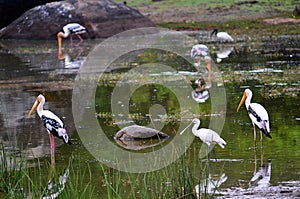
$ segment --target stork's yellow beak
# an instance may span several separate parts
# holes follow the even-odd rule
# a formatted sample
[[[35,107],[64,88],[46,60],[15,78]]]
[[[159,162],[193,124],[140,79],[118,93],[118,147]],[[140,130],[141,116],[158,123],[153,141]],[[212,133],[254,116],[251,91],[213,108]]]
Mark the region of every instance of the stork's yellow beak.
[[[58,43],[58,47],[61,48],[62,42],[62,37],[61,33],[58,33],[57,35]]]
[[[36,109],[40,102],[37,100],[36,100],[31,109],[27,116],[27,118],[29,118],[34,110]]]
[[[246,99],[247,97],[245,91],[243,95],[243,96],[237,108],[237,113],[238,111]]]
[[[61,59],[62,57],[62,37],[60,33],[57,34],[58,46],[58,59]]]

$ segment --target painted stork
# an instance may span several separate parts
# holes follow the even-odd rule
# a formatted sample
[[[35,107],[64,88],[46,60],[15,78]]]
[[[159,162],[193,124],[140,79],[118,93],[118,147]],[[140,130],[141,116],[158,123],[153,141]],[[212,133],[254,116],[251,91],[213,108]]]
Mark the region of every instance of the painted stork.
[[[214,29],[211,34],[210,37],[213,37],[211,36],[216,35],[217,39],[220,40],[225,41],[234,42],[234,39],[226,32],[218,32],[218,29]]]
[[[211,129],[203,128],[198,129],[198,128],[200,125],[200,121],[198,118],[194,118],[190,124],[184,129],[180,132],[180,135],[184,133],[183,132],[193,124],[194,124],[193,129],[192,127],[192,132],[195,136],[200,138],[200,140],[201,140],[208,145],[209,148],[211,144],[217,144],[222,148],[224,148],[226,144],[227,144],[225,140],[221,138],[219,134],[212,130]],[[214,148],[213,151],[215,154]]]
[[[244,102],[250,118],[252,122],[254,130],[254,144],[256,145],[256,125],[260,130],[260,140],[262,143],[262,132],[268,137],[272,139],[271,135],[270,134],[270,127],[268,114],[264,107],[261,105],[257,103],[251,103],[252,93],[253,92],[249,89],[245,89],[243,96],[237,108],[237,113],[238,111]]]
[[[191,50],[191,55],[189,55],[193,58],[197,58],[198,71],[200,71],[200,64],[202,59],[205,59],[206,62],[208,62],[211,60],[206,59],[208,54],[208,47],[206,45],[202,44],[197,44],[193,46]],[[210,72],[211,66],[209,62],[209,64],[207,63],[206,67]]]
[[[72,48],[72,34],[74,34],[78,37],[80,41],[77,45],[81,43],[83,40],[84,39],[79,35],[87,32],[87,29],[83,26],[77,23],[72,23],[65,25],[63,28],[63,32],[59,32],[57,35],[59,51],[59,54],[61,54],[62,42],[62,38],[68,38],[66,37],[70,36],[70,45]]]
[[[54,152],[55,148],[54,137],[55,136],[63,140],[63,142],[67,144],[71,144],[71,141],[70,141],[63,123],[60,118],[50,111],[48,110],[44,110],[43,107],[45,103],[45,98],[41,93],[36,99],[36,100],[29,113],[27,117],[29,118],[34,110],[37,109],[37,112],[49,134],[50,141],[51,147],[51,152]]]

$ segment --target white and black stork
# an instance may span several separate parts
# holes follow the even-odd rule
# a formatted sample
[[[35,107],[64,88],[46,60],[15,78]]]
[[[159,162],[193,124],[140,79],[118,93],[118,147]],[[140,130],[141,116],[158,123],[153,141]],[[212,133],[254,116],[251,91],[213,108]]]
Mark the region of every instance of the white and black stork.
[[[256,125],[260,130],[260,140],[262,143],[262,133],[263,133],[268,137],[272,139],[272,137],[270,134],[270,126],[268,114],[264,107],[261,105],[257,103],[251,103],[252,93],[253,92],[249,89],[245,89],[243,96],[237,108],[237,112],[240,108],[241,106],[245,101],[245,105],[248,112],[248,114],[252,122],[254,130],[254,142],[256,146]]]
[[[27,117],[29,118],[34,110],[37,109],[37,112],[42,121],[44,126],[47,130],[49,135],[51,148],[51,156],[55,157],[54,156],[55,149],[54,136],[59,138],[63,140],[63,142],[67,144],[71,144],[71,141],[70,141],[63,123],[59,117],[57,116],[52,112],[48,110],[44,110],[43,107],[45,103],[45,98],[42,94],[38,95],[38,96]]]
[[[72,48],[72,36],[73,34],[77,36],[79,39],[80,40],[78,44],[76,45],[79,45],[83,40],[80,34],[86,33],[87,31],[87,29],[83,26],[77,23],[69,23],[63,27],[63,32],[59,32],[57,35],[58,43],[58,55],[60,56],[62,53],[62,38],[68,38],[66,37],[70,36],[70,45]]]

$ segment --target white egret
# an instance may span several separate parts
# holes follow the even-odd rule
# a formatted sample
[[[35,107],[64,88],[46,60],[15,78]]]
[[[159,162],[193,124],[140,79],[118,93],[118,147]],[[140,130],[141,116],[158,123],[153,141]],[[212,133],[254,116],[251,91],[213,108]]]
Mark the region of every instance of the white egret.
[[[224,148],[227,143],[226,143],[224,139],[221,138],[219,134],[212,130],[211,129],[203,128],[198,129],[198,128],[200,125],[200,121],[198,118],[194,118],[190,124],[184,129],[180,132],[180,135],[184,133],[183,132],[193,124],[194,124],[193,129],[192,127],[192,132],[195,136],[200,138],[200,140],[201,140],[208,145],[208,147],[213,144],[217,144],[222,148]]]

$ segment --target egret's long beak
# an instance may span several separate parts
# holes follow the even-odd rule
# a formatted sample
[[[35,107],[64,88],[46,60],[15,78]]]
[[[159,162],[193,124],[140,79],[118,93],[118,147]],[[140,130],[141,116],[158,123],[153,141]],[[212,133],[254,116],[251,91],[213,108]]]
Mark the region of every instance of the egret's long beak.
[[[36,100],[30,111],[27,116],[27,118],[29,118],[34,110],[36,109],[40,102],[37,100]]]
[[[246,99],[247,97],[245,91],[243,95],[243,96],[237,108],[237,113],[238,111]]]
[[[180,135],[184,133],[185,130],[186,132],[186,128],[187,129],[192,125],[192,121],[187,127],[180,132]]]

